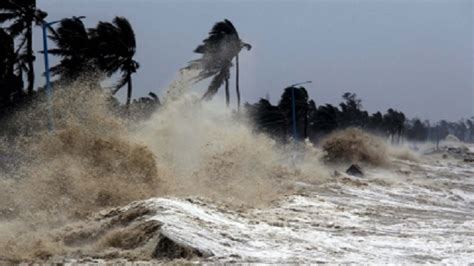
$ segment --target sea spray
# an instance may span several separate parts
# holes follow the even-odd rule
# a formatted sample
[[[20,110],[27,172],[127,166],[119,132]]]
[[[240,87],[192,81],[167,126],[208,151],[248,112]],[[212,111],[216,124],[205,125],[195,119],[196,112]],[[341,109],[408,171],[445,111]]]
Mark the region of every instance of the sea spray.
[[[325,153],[325,160],[332,163],[361,163],[373,166],[388,166],[393,158],[416,161],[419,157],[412,151],[405,147],[395,147],[388,144],[382,137],[374,135],[357,128],[348,128],[346,129],[337,131],[330,134],[323,139],[321,145]]]
[[[28,134],[8,138],[0,145],[2,154],[10,158],[6,172],[2,170],[0,182],[0,193],[2,197],[0,204],[0,257],[11,260],[36,259],[63,252],[62,244],[58,244],[48,235],[51,230],[87,216],[104,208],[126,204],[137,199],[144,199],[158,195],[161,171],[155,162],[154,155],[146,147],[129,141],[127,123],[110,109],[108,98],[102,91],[86,89],[78,83],[64,88],[56,88],[54,105],[55,131],[49,132],[46,127],[36,126],[31,128],[25,127],[31,121],[41,121],[45,105],[40,101],[18,112],[13,118],[15,123],[25,126],[18,132],[28,132]]]
[[[29,122],[44,119],[45,104],[41,101],[18,113],[14,118],[14,123],[23,125],[28,134],[11,138],[2,143],[2,153],[12,157],[11,170],[2,172],[0,191],[3,199],[0,203],[0,257],[13,260],[44,259],[54,255],[71,253],[71,249],[66,247],[62,239],[50,234],[51,230],[79,220],[105,208],[124,205],[136,200],[164,196],[200,196],[235,205],[259,206],[296,191],[293,180],[320,182],[329,176],[316,156],[307,156],[300,169],[290,163],[285,148],[265,135],[255,132],[220,102],[202,102],[196,94],[186,91],[185,81],[175,83],[180,90],[179,97],[169,98],[161,108],[147,120],[137,124],[131,123],[114,112],[107,94],[98,89],[81,87],[80,83],[56,89],[54,104],[55,131],[49,133],[41,122],[32,129],[26,126]],[[74,248],[75,252],[93,247],[86,245]],[[84,243],[97,241],[84,236]]]
[[[193,86],[194,80],[199,72],[197,70],[184,68],[179,70],[175,79],[170,83],[166,89],[166,93],[164,96],[164,103],[168,103],[173,101],[178,100],[184,95],[190,92],[190,88]]]
[[[285,152],[284,147],[265,135],[254,132],[252,128],[234,117],[231,111],[221,102],[200,102],[198,95],[188,94],[171,104],[165,106],[147,121],[138,126],[136,131],[132,133],[134,140],[146,146],[156,155],[158,164],[167,166],[173,174],[173,180],[167,180],[171,195],[199,195],[207,197],[215,197],[220,200],[253,204],[271,201],[279,196],[285,195],[295,178],[306,175],[322,179],[325,175],[324,168],[319,163],[317,157],[308,156],[307,160],[312,160],[313,169],[304,172],[293,167],[290,162],[290,153]]]

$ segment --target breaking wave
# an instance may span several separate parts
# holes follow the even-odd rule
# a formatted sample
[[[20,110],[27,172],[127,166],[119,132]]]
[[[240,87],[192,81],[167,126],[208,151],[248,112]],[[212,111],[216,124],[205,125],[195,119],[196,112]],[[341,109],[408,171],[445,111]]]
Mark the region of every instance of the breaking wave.
[[[348,128],[329,134],[322,142],[322,148],[325,153],[324,159],[329,162],[334,163],[361,163],[373,166],[388,166],[392,159],[397,159],[413,161],[419,160],[419,156],[405,146],[401,146],[397,147],[390,145],[382,138],[357,128]]]
[[[265,135],[254,132],[241,115],[235,114],[218,101],[202,103],[198,97],[187,90],[189,74],[181,73],[164,105],[146,121],[130,122],[113,112],[108,95],[99,90],[84,86],[79,83],[56,90],[54,106],[54,132],[47,132],[45,121],[47,110],[42,100],[15,115],[12,119],[15,125],[21,125],[15,133],[18,137],[5,139],[1,144],[1,151],[9,159],[1,166],[5,169],[0,180],[0,258],[11,260],[41,259],[66,252],[48,232],[84,218],[102,209],[127,204],[136,200],[162,196],[199,196],[215,199],[235,205],[256,206],[269,203],[274,200],[297,190],[293,181],[321,182],[329,176],[323,166],[319,163],[320,151],[309,145],[302,147],[311,155],[295,160],[291,155],[294,150],[280,145]],[[34,127],[25,127],[30,120],[38,122]]]

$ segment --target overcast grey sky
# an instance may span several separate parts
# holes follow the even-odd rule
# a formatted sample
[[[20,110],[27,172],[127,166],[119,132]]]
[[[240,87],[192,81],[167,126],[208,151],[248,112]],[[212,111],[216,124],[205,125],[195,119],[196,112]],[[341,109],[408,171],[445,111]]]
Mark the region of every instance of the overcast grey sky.
[[[384,111],[390,107],[404,111],[409,117],[456,120],[474,115],[473,46],[473,0],[435,1],[239,1],[219,0],[211,1],[111,0],[38,0],[38,6],[49,13],[49,21],[71,16],[88,16],[84,21],[89,28],[101,20],[111,21],[113,17],[118,15],[127,17],[135,27],[138,43],[137,60],[142,66],[134,77],[134,97],[146,95],[150,90],[162,94],[179,69],[196,56],[191,52],[203,40],[214,23],[225,18],[230,19],[238,30],[241,38],[253,45],[253,50],[241,52],[241,87],[243,100],[253,103],[268,93],[275,104],[285,86],[299,81],[312,80],[313,84],[307,86],[311,97],[319,104],[328,102],[338,104],[342,94],[347,91],[355,92],[362,98],[364,107],[371,112],[379,110]],[[41,50],[40,28],[35,35],[36,50]],[[38,55],[37,70],[43,71],[42,58]]]

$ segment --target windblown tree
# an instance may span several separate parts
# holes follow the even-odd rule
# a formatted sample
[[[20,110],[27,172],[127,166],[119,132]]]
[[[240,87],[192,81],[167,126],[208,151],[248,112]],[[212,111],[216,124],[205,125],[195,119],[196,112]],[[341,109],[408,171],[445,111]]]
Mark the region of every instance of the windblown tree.
[[[5,107],[10,107],[15,101],[15,100],[23,95],[22,84],[21,77],[15,75],[14,70],[15,58],[14,43],[13,38],[2,29],[0,27],[0,114],[4,113]]]
[[[33,23],[41,23],[43,19],[48,15],[36,7],[36,0],[2,0],[0,3],[0,23],[7,22],[7,21],[12,23],[8,26],[8,31],[13,38],[21,37],[17,52],[17,66],[19,74],[26,70],[28,83],[27,89],[28,93],[32,93],[34,88],[34,81],[35,77],[34,68],[34,64],[35,58],[33,50]]]
[[[404,114],[391,108],[389,109],[388,109],[386,114],[384,114],[383,118],[386,129],[391,137],[392,137],[392,142],[397,144],[401,141],[400,140],[404,127],[406,118]]]
[[[359,99],[355,93],[346,92],[342,96],[344,101],[338,105],[341,107],[341,115],[339,121],[341,127],[356,127],[363,128],[367,127],[369,119],[369,114],[362,109],[362,103],[361,99]]]
[[[123,17],[115,17],[112,23],[106,22],[99,22],[96,28],[91,29],[92,40],[97,50],[98,65],[101,70],[110,77],[119,71],[121,73],[121,77],[118,83],[113,90],[113,94],[116,94],[123,86],[128,85],[127,94],[126,107],[129,107],[132,95],[132,74],[136,72],[140,65],[133,59],[136,52],[136,43],[135,34],[131,25],[127,19]]]
[[[193,52],[202,54],[201,58],[191,61],[187,68],[201,70],[195,80],[197,82],[208,78],[213,77],[207,90],[202,99],[210,100],[218,91],[221,86],[225,83],[226,101],[228,107],[230,100],[229,87],[230,69],[232,66],[232,60],[236,57],[236,89],[238,106],[240,109],[240,97],[238,59],[238,55],[243,47],[250,51],[251,45],[244,42],[240,39],[237,31],[233,25],[229,20],[225,19],[224,21],[218,22],[212,28],[207,39],[203,40],[203,44],[199,45]]]
[[[61,57],[61,60],[58,65],[54,66],[50,69],[52,75],[60,75],[62,80],[69,81],[73,81],[82,75],[82,73],[89,71],[95,71],[97,63],[96,54],[96,50],[92,42],[88,32],[80,18],[75,17],[73,18],[63,19],[56,30],[57,33],[48,37],[55,43],[56,48],[48,50],[49,54]]]
[[[334,130],[338,128],[339,124],[339,120],[340,112],[337,107],[330,104],[326,104],[324,105],[320,105],[317,110],[317,112],[313,120],[314,130],[322,133],[327,134]]]
[[[288,133],[288,126],[289,122],[284,112],[277,106],[273,106],[268,100],[264,99],[259,99],[261,100],[253,105],[247,104],[244,107],[252,120],[254,125],[256,129],[266,133],[273,136],[281,141],[285,141],[287,137]]]

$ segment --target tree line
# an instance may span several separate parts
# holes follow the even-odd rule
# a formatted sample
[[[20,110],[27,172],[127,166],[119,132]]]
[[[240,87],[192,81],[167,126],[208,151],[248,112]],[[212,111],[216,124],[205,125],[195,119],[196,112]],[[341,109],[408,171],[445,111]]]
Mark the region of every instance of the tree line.
[[[390,138],[397,143],[404,139],[420,141],[443,139],[450,133],[465,141],[474,142],[474,126],[471,120],[460,121],[456,123],[444,121],[432,125],[427,121],[416,119],[408,120],[403,112],[390,108],[384,113],[378,112],[371,114],[363,110],[362,101],[353,93],[345,93],[342,97],[342,102],[337,106],[326,104],[317,106],[309,97],[305,87],[290,87],[285,89],[278,104],[273,106],[266,98],[254,104],[245,104],[245,109],[249,114],[256,128],[284,141],[293,138],[317,141],[323,136],[335,130],[350,127],[358,127]],[[156,94],[151,91],[147,97],[132,100],[133,83],[132,78],[141,65],[134,59],[137,47],[137,42],[132,25],[126,18],[118,16],[111,21],[99,21],[95,27],[86,28],[81,17],[64,18],[56,26],[48,26],[48,38],[55,46],[46,52],[59,59],[59,63],[50,68],[51,76],[56,77],[55,84],[66,85],[80,79],[86,74],[89,87],[107,90],[110,94],[117,109],[129,115],[131,110],[135,111],[134,118],[148,115],[160,106],[160,101]],[[35,26],[45,24],[49,14],[37,7],[35,0],[1,0],[0,5],[0,120],[12,113],[20,106],[28,104],[45,90],[41,87],[35,89],[35,75],[34,62],[37,56],[33,50],[33,35]],[[207,37],[193,50],[201,57],[190,62],[184,69],[198,70],[194,82],[210,78],[209,86],[202,98],[209,101],[224,85],[227,107],[230,103],[229,90],[230,69],[235,66],[237,105],[239,111],[241,106],[239,79],[239,54],[243,49],[250,50],[253,46],[241,40],[235,26],[227,19],[214,24]],[[127,97],[124,105],[120,104],[113,96],[123,87],[127,87]],[[101,81],[117,75],[120,76],[115,85],[109,88],[101,88]],[[293,96],[295,101],[295,114],[293,114]],[[295,119],[296,133],[293,125]]]
[[[316,143],[326,135],[334,131],[352,127],[360,128],[380,136],[391,139],[392,143],[399,144],[405,140],[422,142],[427,141],[436,142],[445,139],[448,135],[452,135],[465,142],[474,142],[474,122],[468,119],[457,122],[448,122],[444,120],[431,124],[428,120],[422,121],[418,118],[408,119],[403,112],[390,108],[384,113],[378,111],[371,114],[363,109],[362,100],[354,93],[347,92],[342,95],[342,102],[337,106],[330,104],[324,104],[317,106],[314,100],[310,99],[307,90],[303,87],[288,87],[284,91],[277,105],[273,105],[268,99],[262,99],[254,104],[246,104],[245,107],[250,115],[254,126],[259,130],[268,134],[281,141],[287,141],[292,138],[309,140]],[[293,115],[292,98],[294,94],[295,100],[296,126],[296,137],[293,131]]]

